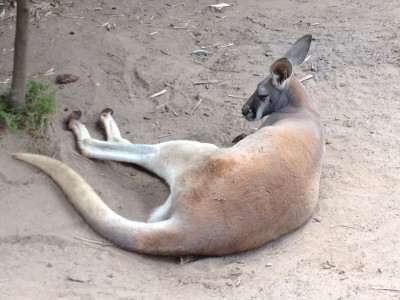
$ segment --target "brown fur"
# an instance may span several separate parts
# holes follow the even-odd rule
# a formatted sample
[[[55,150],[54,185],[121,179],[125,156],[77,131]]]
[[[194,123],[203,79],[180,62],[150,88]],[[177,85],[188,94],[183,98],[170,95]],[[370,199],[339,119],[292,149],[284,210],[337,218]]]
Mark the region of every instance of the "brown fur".
[[[271,114],[260,129],[230,148],[220,149],[213,145],[184,141],[171,142],[155,145],[143,145],[131,144],[121,137],[110,110],[103,110],[100,120],[106,130],[108,141],[104,142],[92,139],[81,122],[79,113],[73,113],[69,119],[69,128],[75,132],[82,155],[89,157],[136,163],[163,177],[170,186],[171,194],[165,205],[156,211],[148,223],[129,221],[112,212],[101,200],[79,175],[63,164],[50,158],[29,154],[17,154],[16,158],[26,161],[42,169],[54,179],[67,194],[72,204],[93,229],[122,248],[142,253],[164,255],[221,255],[240,252],[258,247],[299,227],[310,217],[318,200],[319,182],[324,151],[324,141],[323,126],[318,112],[300,81],[288,74],[282,94],[290,104]],[[78,188],[71,188],[72,179]]]

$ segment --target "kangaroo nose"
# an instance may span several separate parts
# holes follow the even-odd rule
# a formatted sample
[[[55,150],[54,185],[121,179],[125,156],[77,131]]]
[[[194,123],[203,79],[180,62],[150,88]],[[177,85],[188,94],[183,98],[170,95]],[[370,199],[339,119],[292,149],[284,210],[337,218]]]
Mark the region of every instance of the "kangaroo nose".
[[[248,105],[244,105],[242,109],[242,113],[245,117],[249,112],[249,106]]]

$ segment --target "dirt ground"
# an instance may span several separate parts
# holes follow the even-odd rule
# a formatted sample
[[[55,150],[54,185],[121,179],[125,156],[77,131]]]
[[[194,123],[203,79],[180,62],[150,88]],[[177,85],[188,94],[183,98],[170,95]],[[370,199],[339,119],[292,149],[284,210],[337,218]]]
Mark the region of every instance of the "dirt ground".
[[[29,57],[29,75],[49,83],[56,91],[59,110],[46,129],[48,138],[34,141],[27,132],[10,133],[2,129],[0,139],[0,299],[285,299],[400,299],[400,117],[400,6],[397,0],[352,1],[348,0],[283,0],[279,1],[253,0],[228,2],[234,5],[218,11],[207,7],[215,1],[148,1],[86,1],[53,1],[53,7],[37,0],[30,26]],[[321,180],[320,201],[314,216],[300,229],[256,250],[237,255],[202,259],[181,265],[176,259],[146,256],[88,242],[78,238],[105,242],[88,227],[71,207],[58,187],[43,173],[11,158],[11,153],[19,151],[42,153],[61,159],[80,173],[115,211],[131,219],[145,220],[152,209],[168,196],[168,188],[156,178],[131,166],[112,162],[90,161],[78,155],[73,134],[65,129],[65,119],[72,110],[82,109],[84,121],[95,138],[104,138],[96,124],[99,113],[105,107],[112,107],[122,132],[129,140],[140,143],[155,143],[172,139],[188,139],[214,143],[229,148],[234,137],[261,124],[247,122],[241,115],[241,107],[263,76],[268,73],[271,62],[285,52],[296,39],[307,33],[314,34],[309,60],[296,69],[295,74],[301,78],[311,74],[315,77],[303,82],[320,108],[326,130],[327,152]],[[10,83],[13,55],[14,21],[9,17],[15,12],[0,4],[0,91],[4,91]],[[55,85],[56,74],[70,73],[80,77],[78,81],[62,86]],[[150,95],[164,89],[166,94],[149,99]],[[208,50],[208,55],[192,54],[199,49]],[[203,101],[194,109],[200,97]]]

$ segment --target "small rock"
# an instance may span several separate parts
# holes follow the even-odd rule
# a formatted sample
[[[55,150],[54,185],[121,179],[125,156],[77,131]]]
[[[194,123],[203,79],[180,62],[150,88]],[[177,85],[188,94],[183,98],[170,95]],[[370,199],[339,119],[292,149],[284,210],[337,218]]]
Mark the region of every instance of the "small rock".
[[[265,264],[265,267],[271,267],[272,265],[272,263],[269,263]]]

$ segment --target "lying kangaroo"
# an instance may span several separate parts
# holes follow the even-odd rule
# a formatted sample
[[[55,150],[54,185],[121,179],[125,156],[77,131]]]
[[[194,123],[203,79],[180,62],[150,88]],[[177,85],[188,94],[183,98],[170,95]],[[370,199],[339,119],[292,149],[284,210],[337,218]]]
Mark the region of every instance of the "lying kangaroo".
[[[274,62],[270,68],[271,74],[259,84],[255,92],[243,107],[243,113],[249,122],[270,115],[257,131],[246,137],[230,148],[223,149],[211,144],[188,141],[173,141],[152,145],[131,143],[121,137],[120,132],[113,118],[111,109],[105,109],[100,116],[100,122],[104,127],[108,141],[92,139],[86,127],[80,122],[81,112],[74,112],[69,116],[68,127],[74,132],[81,154],[89,158],[111,160],[133,163],[142,166],[164,179],[170,188],[170,194],[165,203],[153,211],[147,223],[127,220],[114,212],[100,199],[89,185],[73,170],[59,161],[43,156],[31,154],[15,154],[16,158],[29,163],[43,170],[61,187],[77,211],[96,232],[121,248],[141,253],[172,256],[187,255],[224,255],[252,249],[281,236],[300,226],[309,219],[317,202],[322,161],[324,156],[324,131],[319,113],[302,84],[292,74],[292,68],[300,64],[308,54],[312,36],[306,35],[298,40],[284,57]]]

